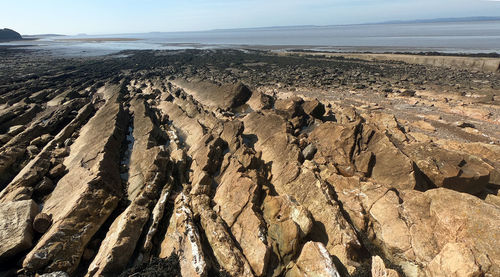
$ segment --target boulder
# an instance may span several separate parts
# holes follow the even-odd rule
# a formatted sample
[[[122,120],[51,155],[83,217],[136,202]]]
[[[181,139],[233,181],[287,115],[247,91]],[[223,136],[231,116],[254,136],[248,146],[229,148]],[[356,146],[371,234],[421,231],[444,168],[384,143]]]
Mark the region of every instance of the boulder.
[[[302,108],[305,113],[313,117],[318,119],[322,119],[324,114],[325,114],[325,106],[320,102],[316,99],[314,100],[310,100],[306,101],[302,104]]]
[[[194,99],[203,104],[210,107],[225,110],[238,107],[246,103],[252,95],[252,91],[245,85],[242,82],[218,84],[206,81],[192,80],[183,80],[179,79],[172,82],[176,85],[182,88],[187,94],[192,95]]]
[[[39,210],[38,206],[33,200],[25,200],[21,201],[0,203],[0,262],[14,256],[32,247],[33,233],[32,222]]]
[[[301,106],[304,101],[303,99],[297,96],[296,96],[285,99],[279,99],[275,101],[274,106],[277,111],[288,118],[292,118],[300,115],[303,114],[302,106]]]
[[[52,168],[49,172],[49,176],[53,179],[57,179],[61,177],[65,174],[66,170],[66,168],[64,164],[58,164]]]

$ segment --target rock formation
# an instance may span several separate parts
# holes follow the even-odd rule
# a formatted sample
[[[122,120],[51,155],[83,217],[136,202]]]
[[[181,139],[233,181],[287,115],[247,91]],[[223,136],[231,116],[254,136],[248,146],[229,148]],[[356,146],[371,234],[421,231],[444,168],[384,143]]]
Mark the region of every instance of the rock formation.
[[[395,276],[500,276],[500,244],[499,149],[496,143],[452,137],[446,139],[404,124],[390,109],[359,107],[318,97],[308,97],[296,91],[277,93],[269,91],[255,83],[225,82],[202,76],[188,77],[193,68],[179,75],[175,70],[193,65],[184,62],[182,67],[156,72],[154,68],[135,71],[124,70],[89,86],[84,75],[71,81],[75,90],[44,88],[28,95],[14,80],[8,88],[1,86],[0,130],[2,138],[0,149],[0,274],[52,276],[116,276],[120,275],[147,276],[153,271],[187,276]],[[435,120],[436,129],[462,128]],[[43,77],[60,81],[70,77],[58,76]],[[151,62],[162,59],[159,51]],[[169,58],[179,55],[167,52]],[[416,98],[410,94],[400,98]],[[86,85],[78,87],[76,80]]]

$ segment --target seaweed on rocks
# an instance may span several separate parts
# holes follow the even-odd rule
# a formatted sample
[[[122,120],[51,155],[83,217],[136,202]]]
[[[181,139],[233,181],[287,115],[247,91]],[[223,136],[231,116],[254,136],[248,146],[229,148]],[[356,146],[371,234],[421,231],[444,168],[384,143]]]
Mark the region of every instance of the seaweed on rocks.
[[[139,265],[126,270],[119,275],[121,277],[127,277],[131,276],[138,277],[181,277],[181,271],[179,262],[179,258],[174,252],[168,259],[152,258],[151,261]]]

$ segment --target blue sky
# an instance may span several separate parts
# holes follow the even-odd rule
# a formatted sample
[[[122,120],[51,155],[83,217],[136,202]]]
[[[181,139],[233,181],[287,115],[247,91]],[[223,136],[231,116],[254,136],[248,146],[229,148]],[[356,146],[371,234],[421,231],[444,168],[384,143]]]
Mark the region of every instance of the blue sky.
[[[329,0],[217,0],[213,1],[203,0],[168,0],[164,1],[156,0],[0,0],[0,28],[8,27],[16,30],[23,34],[55,33],[68,34],[80,33],[97,34],[164,31],[185,31],[227,28],[298,25],[315,25],[348,24],[385,21],[390,20],[405,20],[450,17],[481,16],[500,16],[500,0]]]

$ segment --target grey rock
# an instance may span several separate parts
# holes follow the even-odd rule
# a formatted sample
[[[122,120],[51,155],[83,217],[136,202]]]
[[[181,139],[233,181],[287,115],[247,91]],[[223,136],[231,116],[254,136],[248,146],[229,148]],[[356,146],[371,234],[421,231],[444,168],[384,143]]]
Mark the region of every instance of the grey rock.
[[[32,200],[26,200],[24,201],[20,201],[1,203],[0,208],[0,261],[4,260],[30,248],[32,245],[33,236],[32,221],[39,210],[38,205]]]
[[[312,160],[317,151],[317,148],[313,145],[315,144],[310,144],[302,150],[302,153],[303,155],[306,160]]]

